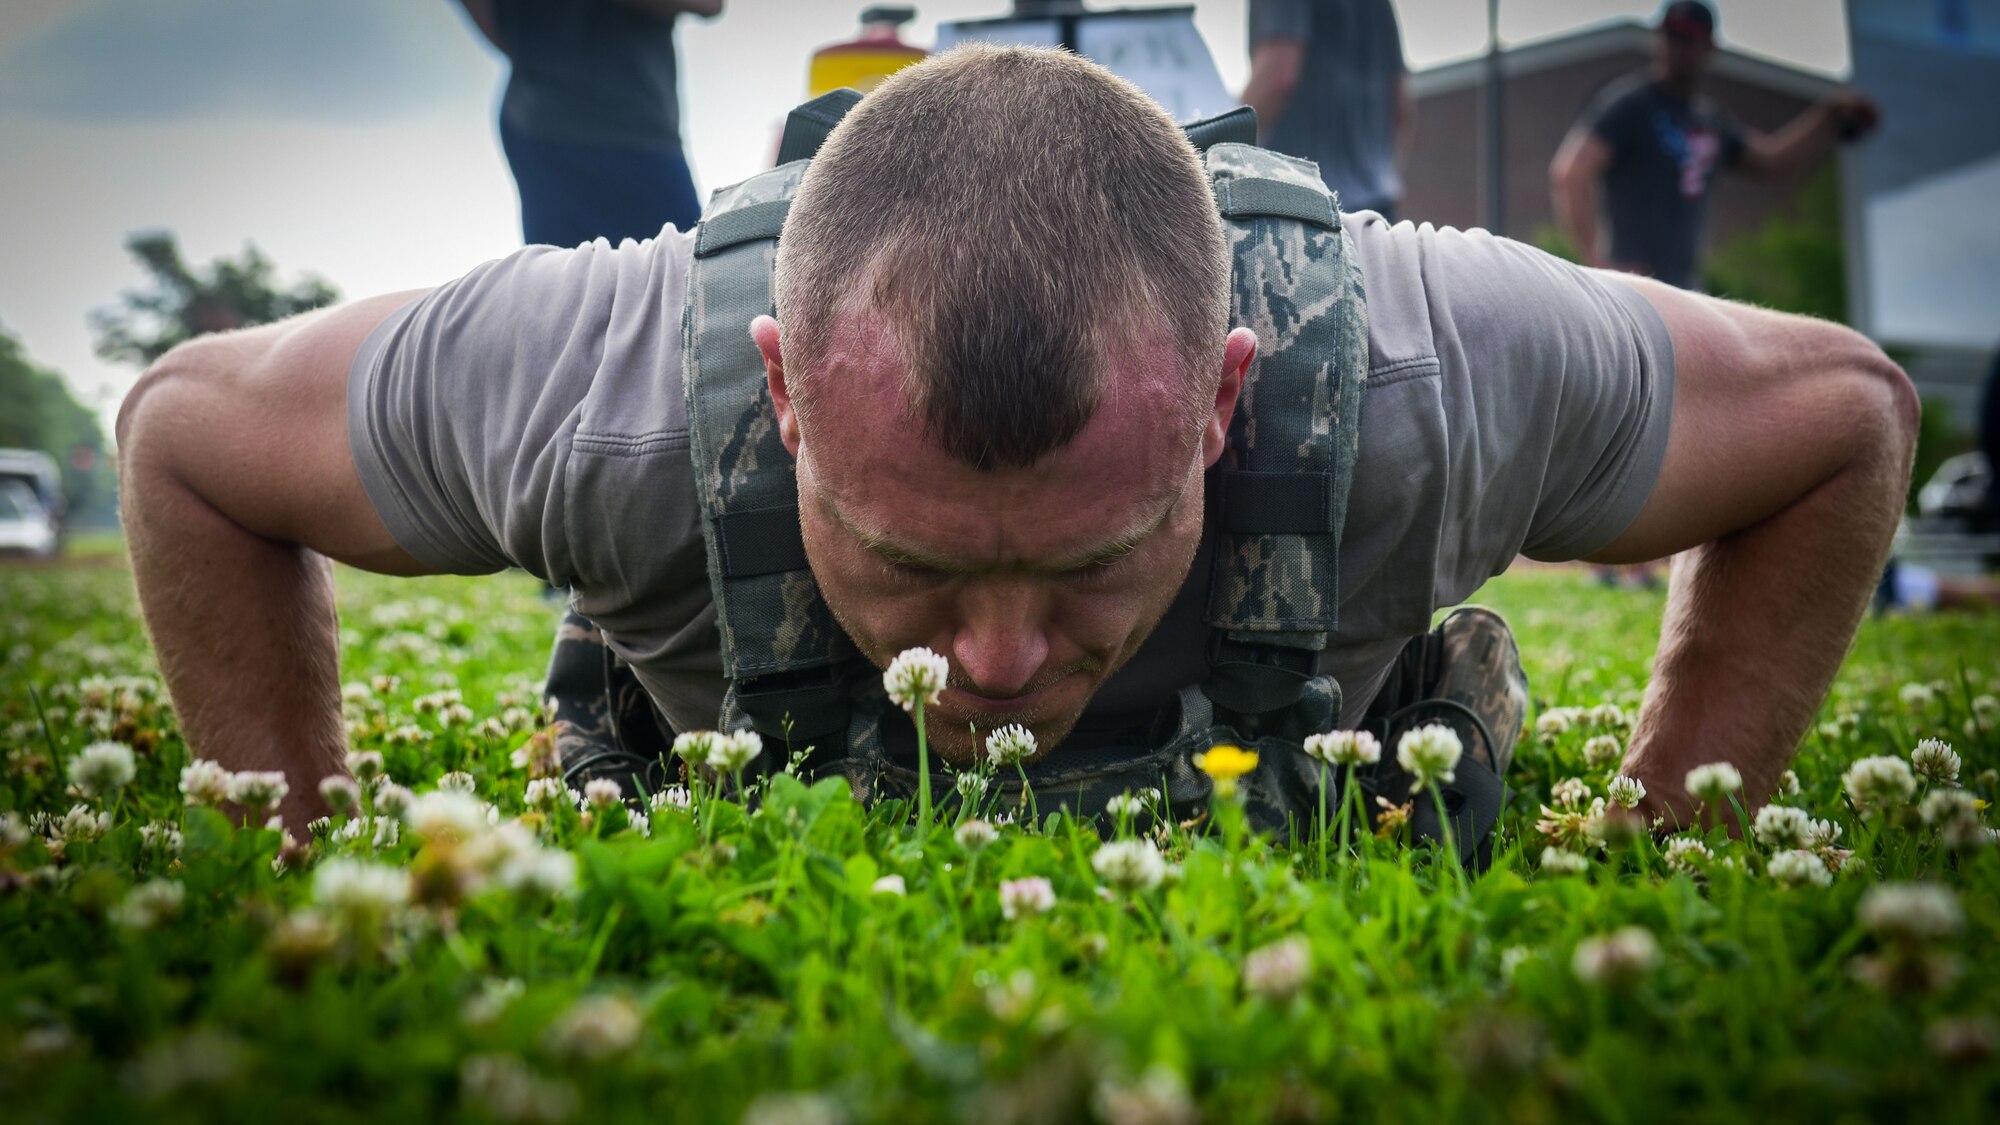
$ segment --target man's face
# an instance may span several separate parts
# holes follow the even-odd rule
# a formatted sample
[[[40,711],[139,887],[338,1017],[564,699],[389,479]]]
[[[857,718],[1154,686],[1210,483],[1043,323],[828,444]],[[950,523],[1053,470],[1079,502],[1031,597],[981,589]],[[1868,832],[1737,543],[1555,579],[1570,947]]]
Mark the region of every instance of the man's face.
[[[1655,57],[1662,74],[1670,80],[1685,83],[1698,82],[1708,70],[1714,51],[1713,41],[1661,30],[1654,33]]]
[[[876,320],[853,314],[838,323],[817,373],[811,427],[802,434],[784,389],[776,324],[762,317],[753,332],[765,354],[785,440],[797,460],[802,534],[818,585],[831,610],[867,658],[881,668],[908,647],[927,646],[951,660],[950,685],[926,718],[931,739],[949,761],[968,762],[991,731],[1010,722],[1028,726],[1046,750],[1062,740],[1105,680],[1134,654],[1171,603],[1190,566],[1203,527],[1203,470],[1218,457],[1243,370],[1254,353],[1254,336],[1232,333],[1224,358],[1236,374],[1223,378],[1214,410],[1198,427],[1181,404],[1177,354],[1169,340],[1138,344],[1113,358],[1098,410],[1075,439],[1027,468],[980,471],[933,446],[910,411],[894,337]]]

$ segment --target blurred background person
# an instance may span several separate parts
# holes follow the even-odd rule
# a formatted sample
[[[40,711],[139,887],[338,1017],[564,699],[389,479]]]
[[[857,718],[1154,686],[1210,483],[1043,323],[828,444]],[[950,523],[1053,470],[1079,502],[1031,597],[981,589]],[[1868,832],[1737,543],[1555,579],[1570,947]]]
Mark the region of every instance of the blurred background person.
[[[1677,0],[1664,8],[1653,37],[1653,62],[1650,70],[1614,82],[1595,98],[1557,152],[1550,169],[1555,214],[1582,262],[1645,275],[1682,288],[1700,288],[1700,249],[1711,183],[1723,167],[1777,178],[1805,168],[1819,159],[1835,139],[1854,139],[1874,129],[1880,113],[1864,95],[1846,92],[1808,110],[1772,134],[1748,129],[1702,94],[1715,46],[1716,17],[1701,0]],[[1600,204],[1609,229],[1607,250],[1598,225]]]
[[[1261,142],[1276,151],[1315,161],[1326,184],[1337,193],[1343,211],[1374,210],[1394,222],[1403,192],[1398,163],[1409,142],[1413,118],[1399,23],[1389,0],[1249,0],[1250,76],[1240,100],[1257,111]]]
[[[653,238],[665,223],[686,230],[699,219],[700,206],[681,142],[674,26],[680,15],[719,16],[725,0],[459,0],[479,30],[510,60],[510,71],[499,114],[499,134],[519,192],[524,241],[570,247],[601,237],[613,241]]]

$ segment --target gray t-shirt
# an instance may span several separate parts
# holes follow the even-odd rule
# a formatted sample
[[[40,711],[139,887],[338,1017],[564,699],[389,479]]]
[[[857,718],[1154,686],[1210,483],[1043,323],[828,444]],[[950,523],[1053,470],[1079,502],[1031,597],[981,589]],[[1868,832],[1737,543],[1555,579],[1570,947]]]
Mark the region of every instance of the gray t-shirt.
[[[1271,122],[1264,122],[1266,147],[1318,163],[1323,181],[1338,194],[1345,210],[1394,208],[1404,192],[1394,158],[1396,82],[1405,69],[1399,27],[1389,0],[1251,0],[1249,15],[1251,48],[1271,38],[1293,39],[1305,47],[1297,84],[1282,111]]]
[[[713,726],[725,690],[690,461],[681,374],[681,312],[693,236],[668,229],[649,242],[530,248],[483,266],[389,316],[355,357],[349,388],[350,439],[365,489],[397,542],[417,559],[445,572],[484,573],[515,565],[571,591],[574,607],[600,625],[678,730]],[[1616,275],[1574,267],[1530,247],[1479,232],[1386,223],[1366,213],[1346,216],[1369,298],[1370,372],[1341,558],[1340,628],[1320,663],[1346,690],[1345,723],[1356,722],[1403,643],[1428,628],[1435,609],[1459,603],[1520,554],[1547,559],[1578,558],[1604,546],[1629,524],[1649,495],[1665,452],[1671,410],[1673,345],[1656,311]],[[1174,606],[1131,663],[1104,686],[1085,719],[1093,727],[1151,711],[1205,674],[1205,548]]]

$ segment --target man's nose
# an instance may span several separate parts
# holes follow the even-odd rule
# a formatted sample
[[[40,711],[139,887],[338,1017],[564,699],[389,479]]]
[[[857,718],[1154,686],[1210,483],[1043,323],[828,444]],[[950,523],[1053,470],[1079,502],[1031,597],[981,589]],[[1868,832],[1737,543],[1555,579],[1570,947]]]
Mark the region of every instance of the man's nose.
[[[995,698],[1009,698],[1026,692],[1050,654],[1045,630],[1047,599],[1027,584],[983,584],[965,591],[960,600],[960,624],[953,643],[953,657],[973,692]]]

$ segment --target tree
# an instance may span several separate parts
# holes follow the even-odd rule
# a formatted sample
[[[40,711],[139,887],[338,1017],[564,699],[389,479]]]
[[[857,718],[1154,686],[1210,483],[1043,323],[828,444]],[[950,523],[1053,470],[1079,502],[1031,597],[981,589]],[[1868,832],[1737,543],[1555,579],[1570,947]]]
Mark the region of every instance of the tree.
[[[82,511],[103,492],[106,462],[102,455],[105,441],[95,413],[74,399],[59,374],[35,365],[17,339],[0,329],[0,448],[22,448],[46,451],[62,468],[64,498],[70,512]]]
[[[309,275],[283,290],[275,282],[273,264],[251,243],[238,258],[220,257],[197,270],[185,264],[173,234],[161,230],[132,234],[125,245],[150,275],[147,287],[124,291],[117,306],[96,310],[90,314],[97,354],[104,359],[146,366],[180,343],[204,334],[266,323],[336,302],[339,293],[324,279]]]

